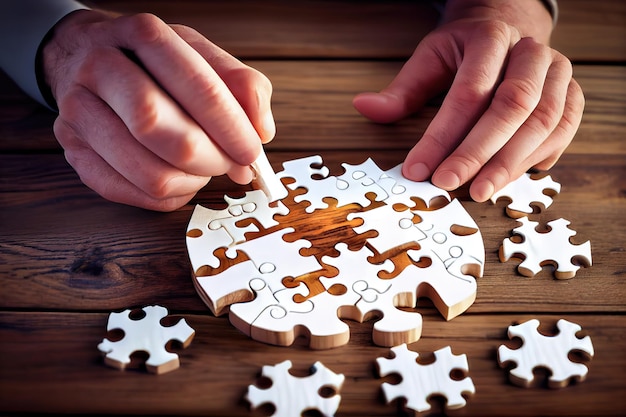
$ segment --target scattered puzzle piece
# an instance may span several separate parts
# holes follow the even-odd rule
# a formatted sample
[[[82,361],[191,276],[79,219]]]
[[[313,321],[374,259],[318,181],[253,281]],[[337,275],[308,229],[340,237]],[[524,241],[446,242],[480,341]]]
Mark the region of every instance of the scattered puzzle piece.
[[[516,269],[523,275],[531,277],[541,271],[543,265],[549,263],[556,263],[555,277],[559,279],[568,279],[574,277],[580,267],[572,262],[576,258],[585,266],[592,265],[591,250],[591,245],[589,241],[579,245],[572,244],[569,239],[577,233],[567,227],[571,223],[563,218],[546,223],[552,229],[546,233],[540,233],[536,231],[537,222],[530,221],[526,216],[517,220],[522,224],[512,231],[525,239],[522,243],[516,243],[510,238],[504,240],[499,253],[500,259],[503,263],[518,254],[523,260]]]
[[[471,377],[466,377],[460,380],[451,378],[451,373],[456,370],[460,370],[466,373],[469,369],[466,355],[453,355],[450,346],[445,347],[434,352],[436,360],[432,364],[422,365],[416,362],[419,354],[408,349],[405,343],[390,349],[395,357],[389,359],[380,357],[376,360],[381,378],[391,374],[398,374],[402,377],[402,381],[395,385],[383,382],[382,387],[387,403],[402,397],[406,399],[406,407],[419,412],[429,410],[431,407],[427,400],[432,395],[443,395],[447,400],[446,409],[457,409],[466,405],[466,401],[462,394],[474,394],[475,390]]]
[[[119,329],[124,330],[124,336],[121,340],[113,342],[106,338],[98,345],[98,349],[105,355],[105,364],[120,369],[125,369],[131,362],[130,356],[135,352],[142,351],[147,352],[149,356],[145,364],[149,372],[160,374],[171,371],[179,367],[179,360],[178,355],[167,351],[165,346],[172,340],[178,341],[185,347],[189,345],[195,333],[193,329],[187,325],[186,321],[182,318],[175,326],[165,327],[159,322],[168,315],[167,309],[160,306],[150,306],[142,308],[146,316],[136,321],[130,318],[131,310],[110,314],[107,326],[108,331]]]
[[[527,215],[533,213],[533,205],[541,204],[544,208],[548,208],[552,203],[552,197],[560,192],[561,185],[553,180],[549,175],[537,180],[531,178],[530,174],[526,173],[500,190],[493,194],[490,200],[495,204],[497,200],[503,197],[509,198],[512,202],[507,205],[506,211],[510,218],[519,218]]]
[[[549,388],[558,388],[567,386],[571,380],[583,381],[587,375],[588,369],[584,364],[572,362],[567,355],[574,350],[581,351],[591,357],[595,354],[589,335],[581,339],[576,337],[576,333],[582,329],[579,325],[560,318],[557,323],[559,333],[555,336],[545,336],[538,332],[539,320],[533,319],[517,325],[508,326],[508,335],[510,339],[517,337],[522,339],[523,345],[519,348],[514,350],[502,345],[498,348],[498,362],[501,367],[505,367],[510,362],[514,362],[517,366],[510,371],[510,377],[512,382],[523,387],[533,386],[534,380],[533,369],[540,367],[547,368],[551,373],[548,383]]]
[[[339,407],[341,397],[339,393],[345,378],[343,374],[337,374],[328,369],[319,361],[312,366],[312,375],[300,378],[289,374],[292,365],[291,361],[287,360],[274,366],[262,366],[262,376],[268,378],[272,381],[271,388],[261,389],[253,385],[249,386],[245,398],[250,403],[252,408],[256,408],[263,404],[270,403],[275,406],[275,412],[271,417],[290,417],[299,416],[307,410],[317,410],[322,416],[332,417]],[[322,388],[331,388],[335,393],[331,396],[324,396],[320,394]]]

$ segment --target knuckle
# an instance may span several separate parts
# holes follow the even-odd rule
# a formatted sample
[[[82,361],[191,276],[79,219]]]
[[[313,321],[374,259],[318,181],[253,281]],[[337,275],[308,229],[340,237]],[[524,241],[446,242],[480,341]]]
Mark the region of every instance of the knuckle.
[[[167,34],[169,29],[169,28],[161,19],[154,15],[149,13],[140,13],[128,17],[123,22],[128,25],[129,35],[133,40],[142,44],[151,44],[160,43]]]
[[[230,81],[238,85],[244,86],[247,89],[253,91],[259,91],[271,95],[273,88],[272,84],[268,77],[259,71],[249,66],[244,66],[229,71],[228,77]]]
[[[454,167],[453,171],[460,173],[462,178],[468,179],[474,176],[475,173],[483,166],[484,162],[479,155],[474,155],[469,153],[465,153],[462,155],[452,155],[446,159],[445,164],[449,167]]]
[[[539,130],[543,132],[544,136],[546,132],[550,133],[557,125],[563,110],[558,108],[558,99],[551,97],[544,97],[542,100],[542,104],[536,107],[532,114],[532,116]]]
[[[138,99],[133,106],[130,106],[132,113],[127,119],[127,127],[132,134],[139,139],[143,138],[147,139],[159,132],[161,116],[156,100],[151,99],[150,94],[148,93],[136,98]]]
[[[507,114],[530,115],[537,105],[540,97],[540,90],[535,83],[529,80],[517,79],[511,79],[509,78],[502,81],[502,82],[495,92],[493,100],[493,109],[502,114]]]
[[[499,39],[506,40],[507,44],[511,36],[511,26],[505,22],[500,20],[495,19],[482,22],[482,24],[477,28],[478,36],[488,39]]]

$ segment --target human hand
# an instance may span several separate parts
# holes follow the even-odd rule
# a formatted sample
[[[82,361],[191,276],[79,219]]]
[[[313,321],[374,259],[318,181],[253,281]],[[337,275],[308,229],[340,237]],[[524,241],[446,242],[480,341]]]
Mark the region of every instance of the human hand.
[[[251,182],[253,174],[249,167],[261,151],[261,143],[269,142],[276,132],[270,106],[272,86],[263,74],[245,65],[188,27],[166,24],[154,16],[146,14],[118,17],[94,11],[78,11],[67,16],[55,28],[53,37],[43,46],[42,55],[45,78],[58,105],[59,115],[54,124],[54,133],[65,151],[66,158],[85,184],[109,200],[160,211],[170,211],[184,205],[214,176],[226,174],[234,181],[243,184]]]
[[[470,195],[475,201],[485,201],[495,192],[531,168],[547,170],[555,163],[572,139],[580,123],[584,106],[584,98],[580,87],[572,77],[571,62],[560,53],[526,35],[532,31],[532,25],[510,25],[504,15],[497,19],[474,14],[468,17],[449,21],[425,37],[391,84],[379,93],[363,93],[354,98],[354,106],[365,116],[376,122],[387,123],[398,120],[422,108],[429,99],[449,89],[441,106],[420,140],[408,154],[403,165],[403,173],[407,178],[418,181],[430,179],[436,185],[447,190],[453,190],[471,180]],[[535,38],[547,42],[548,34],[531,33]],[[541,7],[540,1],[533,1]]]

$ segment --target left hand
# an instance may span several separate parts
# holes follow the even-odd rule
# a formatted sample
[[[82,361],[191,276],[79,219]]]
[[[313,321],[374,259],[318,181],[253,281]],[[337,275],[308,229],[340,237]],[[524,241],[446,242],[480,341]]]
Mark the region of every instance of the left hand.
[[[393,81],[379,93],[363,93],[354,98],[354,106],[364,115],[374,121],[384,123],[393,122],[421,109],[428,100],[449,88],[441,107],[420,140],[407,155],[402,172],[407,178],[417,181],[430,179],[435,185],[447,190],[453,190],[471,180],[470,195],[475,201],[485,201],[495,192],[531,168],[547,170],[555,163],[573,138],[582,118],[584,99],[581,88],[572,77],[572,64],[563,54],[530,37],[525,37],[524,31],[503,20],[474,15],[446,23],[425,37]]]

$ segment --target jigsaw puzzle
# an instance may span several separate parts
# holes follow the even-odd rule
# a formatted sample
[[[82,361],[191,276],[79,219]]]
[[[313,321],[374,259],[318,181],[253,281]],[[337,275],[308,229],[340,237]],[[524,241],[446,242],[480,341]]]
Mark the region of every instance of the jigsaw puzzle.
[[[142,318],[136,320],[131,317],[132,310],[129,309],[118,313],[114,312],[110,314],[107,326],[107,331],[121,329],[124,333],[124,337],[118,341],[112,341],[106,338],[98,345],[98,349],[105,355],[105,364],[120,369],[124,369],[132,362],[130,357],[133,353],[141,351],[150,354],[145,364],[149,372],[160,374],[168,372],[178,368],[180,363],[178,355],[169,351],[165,348],[170,341],[179,341],[185,348],[191,343],[195,333],[183,318],[175,326],[165,327],[160,323],[162,319],[168,316],[168,310],[164,307],[156,305],[142,308],[145,314]]]
[[[485,256],[482,238],[477,225],[458,201],[428,182],[418,183],[402,178],[400,165],[384,172],[370,159],[358,165],[342,164],[344,174],[332,176],[319,155],[283,162],[284,170],[277,173],[288,191],[287,197],[271,205],[262,192],[250,192],[238,199],[227,197],[228,208],[217,211],[197,205],[188,226],[186,239],[196,290],[215,315],[228,314],[232,324],[255,340],[278,345],[290,345],[300,336],[308,338],[309,346],[316,349],[332,348],[347,343],[350,335],[345,319],[361,321],[378,318],[371,336],[376,344],[390,346],[416,341],[421,335],[422,315],[404,308],[416,308],[419,297],[429,297],[448,321],[468,309],[476,297],[476,278],[482,276]]]
[[[292,366],[291,361],[287,360],[274,366],[262,366],[262,376],[271,380],[272,384],[270,388],[262,389],[250,384],[245,397],[254,409],[264,404],[269,403],[274,404],[275,410],[271,417],[288,417],[301,416],[303,412],[310,410],[317,410],[321,416],[332,417],[339,407],[341,397],[339,393],[345,378],[343,374],[337,374],[328,369],[319,361],[312,366],[312,374],[301,378],[291,375],[289,371]],[[333,391],[333,395],[321,395],[323,389],[329,389]]]
[[[394,385],[386,382],[381,385],[387,403],[399,398],[406,398],[406,408],[419,412],[430,410],[431,407],[427,399],[434,394],[446,397],[446,409],[456,409],[466,406],[466,401],[462,394],[468,395],[476,393],[471,378],[467,376],[461,379],[450,377],[454,371],[460,371],[466,374],[469,370],[466,354],[454,355],[449,346],[440,349],[434,352],[435,362],[424,365],[420,364],[416,361],[419,354],[408,349],[405,343],[390,349],[394,357],[391,359],[380,357],[376,361],[381,377],[393,374],[399,374],[402,378],[401,382]]]
[[[583,381],[587,375],[588,369],[584,364],[571,361],[567,356],[573,351],[578,351],[586,354],[589,360],[593,355],[594,351],[589,335],[581,339],[575,336],[581,329],[580,325],[561,319],[557,322],[558,334],[554,336],[545,336],[538,332],[539,320],[533,319],[520,324],[509,326],[508,331],[508,338],[520,338],[524,344],[519,349],[511,349],[502,344],[498,349],[498,364],[503,367],[512,362],[517,366],[510,371],[510,379],[514,384],[524,387],[534,386],[535,380],[533,370],[540,367],[550,370],[548,384],[549,388],[559,388],[567,386],[572,381]]]
[[[513,181],[500,190],[494,193],[490,199],[494,204],[501,198],[507,198],[511,200],[506,209],[507,215],[513,218],[518,218],[526,216],[533,213],[533,205],[542,209],[548,208],[552,203],[552,197],[560,192],[562,186],[549,176],[544,177],[540,179],[533,179],[530,174],[526,173],[514,181]]]
[[[591,253],[591,245],[589,241],[579,245],[572,244],[569,239],[577,233],[567,227],[570,222],[562,218],[547,223],[551,231],[544,233],[539,233],[536,229],[538,223],[530,220],[526,217],[517,220],[522,224],[512,231],[516,236],[504,240],[499,252],[500,260],[505,263],[512,257],[518,257],[524,260],[516,267],[520,274],[531,277],[541,271],[543,264],[555,264],[555,277],[559,279],[568,279],[574,277],[580,266],[574,263],[574,261],[584,266],[591,266],[592,262]],[[517,235],[523,237],[522,243],[516,240]]]

